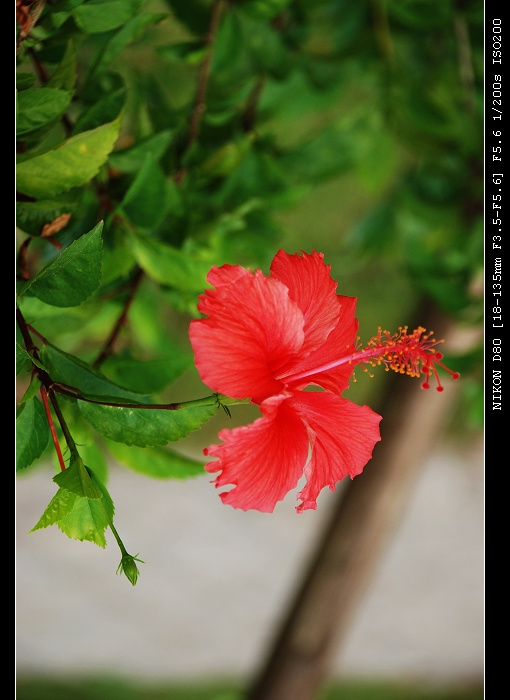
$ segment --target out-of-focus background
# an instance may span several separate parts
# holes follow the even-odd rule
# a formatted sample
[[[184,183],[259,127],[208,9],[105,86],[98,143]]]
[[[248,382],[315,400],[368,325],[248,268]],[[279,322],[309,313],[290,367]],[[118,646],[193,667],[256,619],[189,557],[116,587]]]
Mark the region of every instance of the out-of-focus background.
[[[104,551],[89,543],[75,543],[54,528],[28,534],[53,494],[50,466],[17,481],[17,660],[19,676],[35,674],[57,678],[73,675],[111,675],[143,681],[201,681],[213,678],[246,678],[255,673],[275,632],[288,597],[295,588],[336,495],[328,491],[321,494],[317,511],[295,514],[295,494],[290,494],[272,515],[237,511],[222,505],[207,475],[189,481],[159,483],[117,467],[112,470],[110,488],[115,495],[119,528],[128,547],[139,553],[144,562],[137,587],[131,588],[122,577],[112,575],[120,558],[113,542]],[[352,629],[336,655],[333,671],[335,677],[400,679],[456,686],[479,681],[483,678],[483,446],[479,437],[460,446],[445,442],[432,446],[410,498],[404,517],[353,620]]]
[[[392,331],[415,320],[415,311],[424,304],[440,308],[453,327],[452,344],[444,346],[449,364],[462,375],[453,405],[420,462],[402,515],[335,655],[327,680],[341,688],[330,697],[345,700],[482,700],[484,667],[484,454],[481,412],[481,307],[483,271],[481,205],[483,3],[373,1],[356,3],[326,0],[312,4],[308,49],[314,60],[292,73],[279,75],[277,54],[268,43],[265,64],[259,47],[249,46],[263,65],[265,85],[259,97],[258,138],[292,184],[272,193],[273,180],[265,192],[278,233],[273,249],[265,229],[260,258],[267,264],[279,248],[323,252],[341,294],[357,297],[362,342],[374,335],[379,325]],[[270,514],[246,513],[223,506],[207,474],[184,480],[156,480],[111,461],[108,483],[116,508],[115,523],[129,552],[143,559],[136,588],[115,573],[121,557],[110,532],[106,549],[69,539],[54,526],[28,534],[55,493],[55,463],[48,459],[19,473],[16,482],[16,664],[19,700],[90,700],[137,699],[236,700],[263,664],[287,608],[343,487],[320,494],[317,510],[296,515],[294,491]],[[172,16],[150,31],[113,65],[132,80],[139,66],[154,64],[154,79],[180,107],[192,96],[198,74],[191,52],[184,67],[174,61],[153,61],[152,49],[193,38],[193,11],[206,16],[215,2],[148,2],[148,10],[172,11]],[[198,460],[222,427],[248,423],[258,414],[252,406],[237,406],[230,419],[222,412],[174,448]],[[370,403],[386,389],[383,371],[370,378],[361,372],[346,396],[357,403]],[[208,393],[192,367],[167,391],[167,401],[193,400]],[[219,77],[226,75],[238,53],[235,32],[224,32],[216,66]],[[174,308],[169,316],[173,331],[187,351],[189,314]],[[429,392],[428,409],[436,412],[453,388],[446,374],[444,394]],[[241,182],[256,181],[254,163],[240,162]],[[271,1],[248,4],[259,22]],[[296,5],[305,15],[310,3],[274,2],[283,8]],[[243,12],[231,4],[243,27]]]

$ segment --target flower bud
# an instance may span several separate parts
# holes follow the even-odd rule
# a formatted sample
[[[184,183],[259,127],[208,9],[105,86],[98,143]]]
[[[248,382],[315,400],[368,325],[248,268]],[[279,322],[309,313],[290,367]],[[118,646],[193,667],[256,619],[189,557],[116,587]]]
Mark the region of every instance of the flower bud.
[[[139,555],[133,556],[126,553],[123,556],[117,570],[117,575],[121,572],[124,573],[133,586],[135,586],[139,575],[139,571],[135,561],[142,563],[145,563],[136,557]]]

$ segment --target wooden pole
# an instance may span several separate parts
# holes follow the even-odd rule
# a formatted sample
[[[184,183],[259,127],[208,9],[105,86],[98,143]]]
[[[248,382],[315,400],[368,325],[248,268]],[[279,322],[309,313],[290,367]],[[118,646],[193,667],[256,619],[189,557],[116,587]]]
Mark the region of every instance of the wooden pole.
[[[289,608],[264,666],[248,691],[247,700],[310,700],[316,697],[326,677],[335,654],[348,633],[350,624],[380,559],[406,508],[414,481],[425,457],[435,445],[449,414],[459,383],[444,379],[445,391],[439,395],[432,387],[427,391],[421,389],[421,380],[392,374],[381,406],[377,408],[383,417],[381,424],[382,441],[375,448],[373,457],[362,474],[345,484],[299,588]],[[423,317],[420,323],[437,332],[435,337],[446,337],[449,324],[435,313],[429,313],[429,318]]]

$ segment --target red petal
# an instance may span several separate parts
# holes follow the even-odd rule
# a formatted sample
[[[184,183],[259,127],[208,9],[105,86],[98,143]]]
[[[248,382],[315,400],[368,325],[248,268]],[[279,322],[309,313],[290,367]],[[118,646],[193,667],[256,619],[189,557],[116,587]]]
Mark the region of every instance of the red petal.
[[[263,416],[250,425],[232,429],[220,430],[219,437],[225,443],[221,445],[212,445],[203,452],[207,455],[220,458],[206,465],[206,470],[212,473],[222,470],[214,482],[217,488],[233,483],[234,488],[219,495],[224,503],[243,510],[255,509],[264,512],[272,512],[277,502],[283,499],[287,493],[297,485],[307,459],[309,441],[306,428],[299,416],[291,407],[286,395],[281,394],[270,398],[260,405]]]
[[[237,266],[226,266],[212,269],[207,281],[219,283],[218,289],[209,289],[200,297],[199,310],[208,314],[208,318],[192,321],[190,325],[189,334],[195,357],[195,363],[203,382],[213,390],[235,398],[250,397],[257,403],[270,396],[281,392],[283,384],[274,377],[293,362],[303,343],[303,315],[298,307],[289,297],[287,288],[278,280],[265,277],[259,269],[254,273]]]
[[[234,266],[226,264],[220,267],[213,266],[207,274],[207,282],[217,289],[206,289],[204,294],[199,295],[198,309],[201,313],[209,315],[211,304],[223,288],[227,289],[227,295],[233,289],[232,285],[242,278],[251,276],[251,271],[238,265]]]
[[[284,283],[289,290],[290,297],[299,307],[303,313],[305,321],[304,325],[305,339],[302,349],[301,354],[306,354],[323,344],[333,329],[337,324],[339,316],[339,308],[336,292],[337,283],[329,275],[331,267],[324,263],[323,254],[315,251],[310,255],[305,253],[290,255],[281,249],[274,258],[271,265],[271,277]]]
[[[299,392],[289,401],[307,425],[312,443],[311,458],[305,469],[307,483],[298,496],[304,502],[296,508],[298,512],[316,508],[316,500],[321,490],[325,487],[335,490],[337,483],[347,476],[353,477],[361,473],[364,467],[371,457],[374,446],[381,439],[379,428],[380,416],[367,406],[360,406],[332,394],[321,392]]]
[[[312,351],[308,357],[294,365],[291,371],[287,370],[287,377],[280,375],[281,381],[288,381],[290,388],[297,389],[313,383],[329,391],[339,395],[347,388],[354,366],[347,363],[322,372],[315,372],[316,369],[352,354],[355,350],[356,336],[358,329],[358,320],[354,317],[357,297],[337,296],[340,309],[340,317],[337,325],[330,334],[326,342],[316,350]],[[292,376],[309,371],[306,377],[293,383]]]

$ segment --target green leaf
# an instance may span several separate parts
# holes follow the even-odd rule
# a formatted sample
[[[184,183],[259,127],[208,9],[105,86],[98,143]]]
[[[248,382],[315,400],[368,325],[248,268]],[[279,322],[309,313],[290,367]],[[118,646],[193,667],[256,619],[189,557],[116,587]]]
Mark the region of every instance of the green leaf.
[[[31,74],[25,73],[17,73],[16,78],[16,88],[20,91],[25,90],[34,86],[36,81],[36,76]]]
[[[281,238],[281,231],[276,223],[266,211],[260,207],[261,201],[253,200],[253,210],[247,210],[248,201],[244,207],[222,216],[210,234],[211,241],[219,259],[227,263],[240,264],[246,267],[267,269]]]
[[[75,442],[79,447],[79,453],[94,483],[96,483],[94,476],[106,484],[109,474],[108,465],[106,459],[107,456],[102,443],[98,441],[97,434],[89,424],[84,421],[76,408],[73,412],[73,417],[77,416],[77,420],[72,421],[68,420],[68,426]],[[66,413],[66,418],[70,416],[70,411]]]
[[[161,169],[151,156],[147,156],[146,160],[125,195],[119,207],[131,222],[140,227],[151,228],[156,226],[166,214],[166,186],[165,177]]]
[[[120,119],[92,130],[84,132],[72,137],[60,146],[43,154],[25,159],[17,164],[17,189],[24,194],[37,198],[50,198],[73,187],[83,185],[90,181],[98,172],[100,168],[106,161],[118,137],[120,126]]]
[[[221,187],[217,196],[223,206],[239,205],[257,193],[257,197],[265,199],[265,203],[276,207],[293,205],[303,194],[303,187],[291,184],[289,173],[294,174],[284,161],[276,158],[261,150],[251,149],[239,165],[227,178]]]
[[[73,460],[72,464],[66,469],[58,473],[52,480],[60,487],[67,490],[79,496],[89,499],[102,499],[102,494],[99,488],[94,484],[86,467],[81,459],[78,458]]]
[[[242,26],[243,43],[248,50],[255,65],[255,70],[262,74],[266,73],[281,81],[288,75],[291,65],[290,55],[283,43],[281,33],[272,27],[270,23],[254,21],[245,16]]]
[[[42,370],[46,370],[42,362],[26,351],[24,344],[24,339],[18,324],[16,324],[16,373],[18,374],[23,371],[31,372],[33,364]],[[30,380],[33,383],[38,381],[36,377],[32,376]],[[38,389],[34,392],[37,393]],[[26,397],[23,398],[27,401]]]
[[[162,157],[169,146],[174,132],[170,130],[164,130],[144,140],[138,142],[129,148],[112,152],[109,157],[108,162],[110,166],[125,173],[138,172],[145,162],[148,156],[152,157],[154,161],[158,161]]]
[[[453,137],[455,126],[449,119],[447,111],[444,106],[435,97],[416,87],[405,94],[405,98],[402,103],[402,110],[401,115],[405,121],[407,126],[413,130],[417,130],[424,140],[427,136],[446,140]]]
[[[116,460],[136,472],[156,479],[183,479],[190,478],[205,474],[203,463],[180,454],[168,448],[154,447],[138,448],[108,441],[107,449]]]
[[[18,410],[16,421],[16,471],[20,471],[28,467],[40,457],[47,449],[51,441],[51,434],[44,408],[40,400],[35,397],[22,404]]]
[[[219,26],[217,39],[215,43],[212,59],[212,72],[222,84],[226,84],[233,89],[243,83],[246,85],[253,76],[253,68],[244,43],[250,39],[243,32],[243,27],[239,13],[233,11],[225,13]]]
[[[88,0],[61,0],[56,3],[57,7],[52,7],[52,12],[48,14],[52,26],[58,29],[62,27],[66,21],[70,19],[71,15],[73,9],[87,1]],[[74,23],[69,22],[70,25],[74,26]]]
[[[91,77],[105,70],[110,63],[119,55],[128,44],[139,38],[144,31],[150,26],[158,23],[168,15],[160,13],[143,13],[128,20],[122,27],[106,44],[91,72]]]
[[[175,61],[179,62],[183,61],[189,65],[198,65],[203,62],[209,49],[201,39],[196,41],[177,42],[157,49],[158,56],[167,61],[171,62]]]
[[[108,358],[102,366],[103,371],[117,383],[134,391],[152,393],[160,391],[174,381],[187,369],[194,363],[191,354],[179,353],[178,349],[174,348],[175,354],[142,361],[126,353]]]
[[[99,405],[78,401],[78,404],[84,418],[102,435],[113,441],[141,447],[166,445],[169,441],[176,441],[197,429],[217,412],[217,405],[201,407],[192,407],[175,410],[123,408]]]
[[[85,4],[81,5],[73,10],[72,14],[77,24],[84,32],[92,34],[105,32],[123,26],[129,19],[135,15],[145,0],[91,0]]]
[[[44,337],[62,338],[64,343],[70,342],[68,346],[70,350],[82,346],[85,341],[96,343],[102,342],[107,335],[118,318],[118,306],[114,304],[104,304],[96,295],[79,306],[71,307],[64,309],[44,303],[35,297],[26,296],[21,299],[21,307],[25,318],[29,318]]]
[[[140,267],[152,278],[162,284],[184,290],[199,292],[203,290],[206,285],[206,276],[215,260],[212,251],[203,249],[194,253],[185,252],[146,237],[138,236],[129,236],[129,242],[132,252]]]
[[[453,20],[452,15],[455,9],[449,3],[445,3],[440,0],[415,0],[404,2],[398,1],[389,3],[389,9],[391,20],[395,21],[397,27],[402,24],[422,32],[427,28],[449,25]]]
[[[77,59],[75,46],[73,42],[69,41],[67,44],[63,58],[51,76],[45,87],[66,89],[67,90],[72,90],[74,89],[77,77]]]
[[[137,349],[137,357],[143,357],[148,360],[152,358],[168,358],[172,366],[181,367],[181,361],[187,360],[192,364],[193,356],[187,335],[183,339],[181,334],[168,322],[168,301],[164,290],[148,279],[146,284],[142,285],[130,309],[130,313],[133,347]],[[134,351],[119,355],[121,362],[134,355]],[[114,371],[113,375],[105,369],[104,373],[121,383]],[[196,309],[196,293],[194,296]]]
[[[19,291],[19,297],[28,292],[47,303],[59,307],[70,307],[79,305],[93,294],[98,288],[101,282],[102,242],[101,235],[103,227],[103,222],[99,222],[89,233],[83,235],[69,246],[53,261],[44,267],[39,273],[22,285]]]
[[[18,403],[19,411],[22,406],[35,398],[38,394],[41,388],[41,383],[39,379],[34,375],[32,377],[29,385],[22,397]]]
[[[175,13],[177,20],[183,24],[194,34],[201,36],[206,34],[210,19],[211,5],[209,0],[166,0]]]
[[[80,115],[73,128],[73,135],[87,130],[91,130],[118,117],[126,101],[126,88],[123,87],[99,99]]]
[[[110,523],[113,523],[114,514],[115,514],[114,504],[112,499],[104,483],[99,479],[98,475],[94,471],[87,467],[92,481],[95,487],[101,492],[102,496],[102,503],[108,517]]]
[[[272,19],[277,15],[284,11],[289,4],[291,4],[292,0],[245,0],[241,6],[243,11],[245,11],[259,19],[267,21]]]
[[[40,356],[53,381],[72,387],[80,391],[83,395],[102,397],[106,400],[110,398],[119,402],[123,400],[131,400],[140,403],[148,403],[149,397],[145,394],[139,394],[124,388],[106,378],[103,374],[73,355],[66,353],[49,343],[45,343],[40,350]]]
[[[310,181],[315,184],[344,172],[353,164],[353,154],[352,135],[341,124],[327,126],[316,135],[307,139],[295,148],[289,150],[282,160],[283,165],[295,180],[302,181]]]
[[[106,546],[105,530],[110,525],[110,521],[106,512],[103,500],[90,500],[87,498],[81,498],[76,496],[72,509],[65,515],[58,520],[57,524],[59,529],[69,537],[81,541],[85,540],[94,543],[103,548]]]
[[[71,511],[78,497],[73,493],[64,489],[59,489],[48,505],[43,514],[35,526],[29,531],[32,532],[56,524]]]
[[[22,137],[43,127],[55,121],[61,117],[69,107],[72,97],[72,92],[48,87],[34,88],[20,92],[17,94],[17,110],[16,131],[17,137]]]
[[[213,153],[199,166],[198,171],[201,175],[205,175],[209,177],[219,177],[227,175],[240,165],[251,148],[254,136],[251,134],[245,137],[225,143],[222,147]]]
[[[19,374],[22,370],[27,370],[31,367],[32,363],[32,357],[17,341],[16,346],[16,374]]]
[[[33,202],[17,202],[16,207],[16,225],[26,233],[35,236],[40,236],[44,226],[63,214],[73,214],[79,206],[79,202],[72,199],[68,196],[64,195],[63,201],[55,200],[45,200]]]
[[[96,475],[85,467],[81,459],[77,459],[72,466],[55,476],[53,480],[61,486],[49,504],[38,522],[30,532],[56,524],[63,533],[73,539],[90,541],[104,548],[106,545],[105,530],[113,522],[114,508],[113,502],[106,488],[99,480]]]

